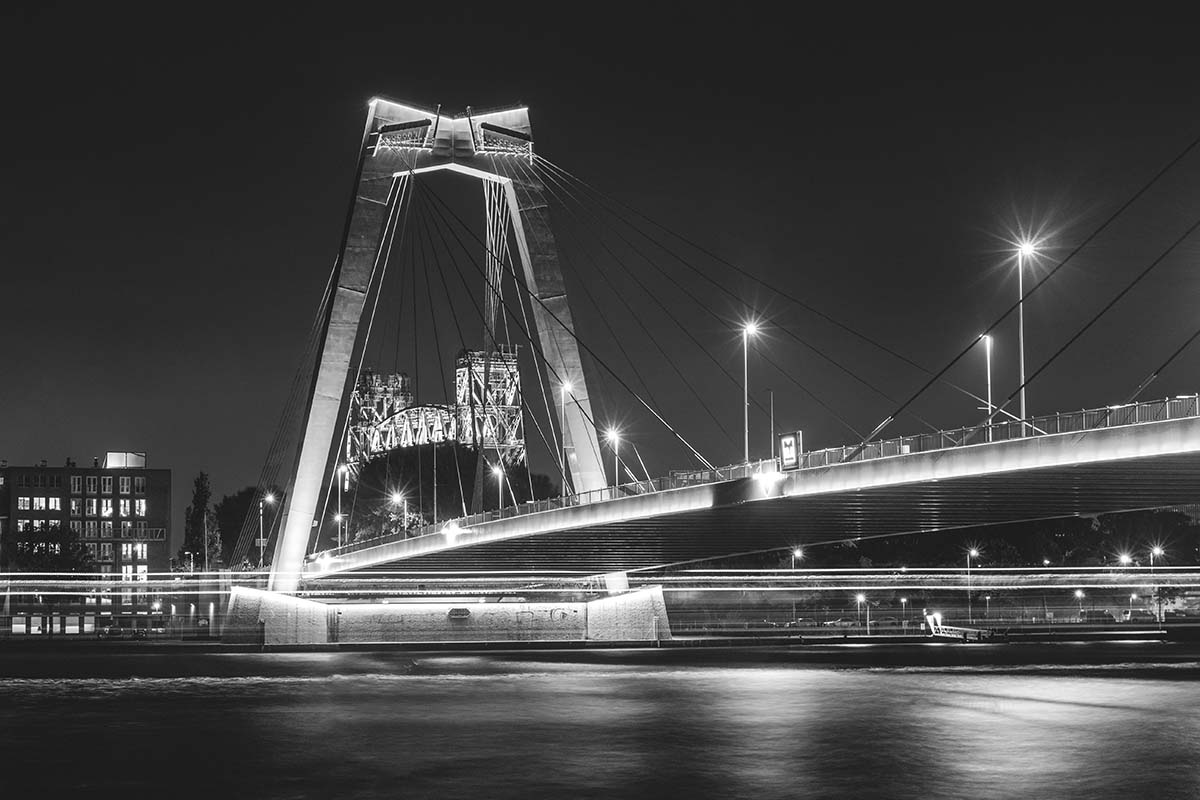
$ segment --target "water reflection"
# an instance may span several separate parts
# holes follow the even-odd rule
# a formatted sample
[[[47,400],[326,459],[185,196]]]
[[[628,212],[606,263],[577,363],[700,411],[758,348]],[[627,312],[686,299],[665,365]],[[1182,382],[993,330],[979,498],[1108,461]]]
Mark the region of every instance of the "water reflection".
[[[1200,725],[1192,711],[1196,689],[1189,674],[1169,665],[1061,669],[1032,666],[984,672],[935,668],[853,669],[807,665],[795,659],[753,657],[716,663],[678,659],[629,663],[619,657],[567,658],[436,656],[411,661],[395,654],[318,654],[169,657],[116,667],[107,678],[15,678],[0,683],[0,743],[11,777],[53,793],[153,789],[252,797],[462,797],[489,798],[612,797],[830,798],[1200,797]]]

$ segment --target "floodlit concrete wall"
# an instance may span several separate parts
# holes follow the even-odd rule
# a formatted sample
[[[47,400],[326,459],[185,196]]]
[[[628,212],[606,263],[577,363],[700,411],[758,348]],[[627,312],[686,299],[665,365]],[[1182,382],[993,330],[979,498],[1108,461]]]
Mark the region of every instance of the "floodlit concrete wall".
[[[234,643],[262,643],[270,645],[361,643],[552,641],[648,641],[672,638],[661,588],[657,586],[585,602],[533,603],[413,603],[325,604],[287,595],[236,586],[232,588],[221,640]]]
[[[575,602],[549,603],[419,603],[351,604],[334,607],[333,640],[343,643],[385,642],[538,641],[583,640],[587,627],[587,604]]]
[[[235,643],[262,643],[270,645],[289,644],[321,644],[329,642],[329,628],[328,617],[331,606],[291,596],[244,587],[234,587],[230,595],[229,604],[221,634],[222,640]]]
[[[661,586],[654,586],[640,590],[591,601],[587,605],[587,620],[588,636],[589,640],[624,641],[665,640],[672,638]]]

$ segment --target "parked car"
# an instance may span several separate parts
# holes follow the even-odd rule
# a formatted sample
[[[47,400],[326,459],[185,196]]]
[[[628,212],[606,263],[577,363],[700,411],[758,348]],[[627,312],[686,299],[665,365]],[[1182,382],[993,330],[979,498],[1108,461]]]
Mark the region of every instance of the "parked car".
[[[884,627],[897,627],[900,625],[900,621],[897,617],[891,616],[882,616],[884,617],[872,618],[871,622],[874,627],[876,625]]]
[[[1143,609],[1127,609],[1122,614],[1122,621],[1140,623],[1144,622],[1153,623],[1157,621],[1155,615],[1150,611]]]
[[[1079,611],[1079,621],[1082,623],[1096,624],[1115,623],[1116,619],[1107,610],[1087,609]]]
[[[856,627],[860,625],[860,622],[854,618],[838,618],[836,619],[827,621],[823,623],[824,626],[835,627]]]
[[[102,627],[97,635],[101,638],[115,639],[123,637],[126,632],[121,626],[114,624]]]

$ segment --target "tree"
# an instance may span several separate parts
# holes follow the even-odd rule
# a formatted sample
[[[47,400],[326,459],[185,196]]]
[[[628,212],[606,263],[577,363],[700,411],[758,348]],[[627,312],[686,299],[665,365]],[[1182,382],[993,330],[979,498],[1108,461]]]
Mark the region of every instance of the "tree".
[[[177,565],[182,569],[192,566],[199,569],[204,569],[206,562],[205,556],[207,551],[207,566],[209,570],[218,568],[221,562],[221,538],[216,517],[209,505],[212,495],[207,473],[201,471],[194,480],[192,502],[185,511],[184,544],[177,556]]]

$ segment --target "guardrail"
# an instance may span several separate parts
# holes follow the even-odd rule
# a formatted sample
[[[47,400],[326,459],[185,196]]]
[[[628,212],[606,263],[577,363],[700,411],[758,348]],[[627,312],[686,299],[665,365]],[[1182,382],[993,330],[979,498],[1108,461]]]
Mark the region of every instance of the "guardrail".
[[[1093,430],[1200,416],[1200,395],[1189,395],[1167,399],[1033,417],[1024,422],[1016,420],[873,442],[868,443],[852,460],[860,461],[1038,436]],[[853,445],[818,450],[799,454],[797,470],[846,463],[859,446]]]
[[[1200,416],[1200,394],[1034,417],[1024,422],[1014,420],[987,425],[870,442],[857,453],[858,444],[806,452],[799,455],[797,470],[825,467],[852,461],[856,462],[1023,438],[1100,429]],[[320,557],[335,557],[397,541],[444,533],[449,525],[465,529],[484,523],[548,511],[675,489],[734,480],[779,471],[779,459],[764,460],[709,469],[672,471],[668,476],[555,498],[529,502],[410,529],[402,534],[394,533],[359,541],[321,552]]]

